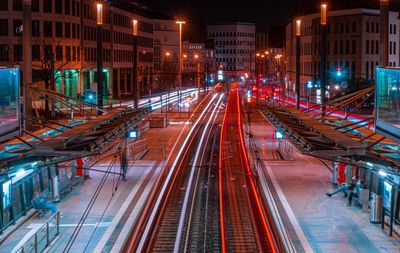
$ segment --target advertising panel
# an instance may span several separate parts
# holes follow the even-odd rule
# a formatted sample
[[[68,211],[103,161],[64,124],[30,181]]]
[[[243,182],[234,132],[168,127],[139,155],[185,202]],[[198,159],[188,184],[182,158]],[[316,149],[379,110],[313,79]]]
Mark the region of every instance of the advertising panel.
[[[19,91],[20,76],[19,69],[15,68],[10,68],[6,69],[0,69],[0,141],[10,137],[17,134],[19,129],[19,95],[18,97]]]
[[[389,183],[385,181],[384,184],[383,204],[383,207],[388,210],[391,210],[392,191],[393,186]]]
[[[12,191],[11,186],[11,180],[8,180],[2,184],[2,195],[3,209],[5,209],[11,206],[11,202],[12,200],[11,195]]]

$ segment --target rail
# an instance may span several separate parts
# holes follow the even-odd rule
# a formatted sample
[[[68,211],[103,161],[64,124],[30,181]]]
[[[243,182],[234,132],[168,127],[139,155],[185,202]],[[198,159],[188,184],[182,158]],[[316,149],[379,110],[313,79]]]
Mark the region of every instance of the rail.
[[[60,219],[60,212],[58,211],[50,217],[27,241],[22,244],[22,246],[12,253],[32,253],[30,252],[39,253],[44,252],[60,233],[59,225]]]

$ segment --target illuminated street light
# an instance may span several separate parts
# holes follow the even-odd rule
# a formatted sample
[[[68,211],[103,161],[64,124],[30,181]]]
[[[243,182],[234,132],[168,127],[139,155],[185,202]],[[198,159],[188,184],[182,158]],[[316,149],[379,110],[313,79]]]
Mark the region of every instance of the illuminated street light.
[[[165,55],[165,56],[169,57],[170,56],[170,52],[166,52]]]
[[[98,115],[102,115],[103,113],[103,51],[103,26],[102,28],[103,22],[103,5],[100,3],[96,3],[97,11],[97,65],[97,97]]]
[[[296,37],[296,81],[295,85],[296,93],[296,107],[298,111],[300,108],[300,53],[301,49],[300,46],[301,26],[301,20],[299,17],[296,21],[295,31]]]
[[[136,36],[138,35],[138,20],[134,19],[132,20],[133,28],[133,35]]]
[[[187,58],[188,57],[186,53],[185,55],[184,53],[183,58]]]
[[[180,53],[179,62],[180,60],[179,69],[179,92],[178,90],[179,96],[179,101],[181,101],[181,97],[182,81],[182,71],[183,67],[182,52],[182,25],[187,23],[184,21],[176,21],[176,24],[179,24],[179,36],[180,48],[179,46]]]
[[[323,2],[321,5],[321,25],[326,25],[327,23],[327,3]]]
[[[327,65],[327,60],[326,62],[327,55],[326,51],[327,47],[327,10],[328,6],[325,0],[323,0],[321,4],[321,11],[320,15],[321,17],[320,22],[321,40],[320,55],[320,59],[321,65],[320,70],[321,92],[322,92],[321,96],[321,100],[322,108],[321,106],[322,116],[326,115],[325,114],[325,105],[324,107],[325,99],[325,88],[328,82],[327,81],[326,73]]]
[[[102,25],[103,23],[103,5],[101,3],[97,3],[96,5],[97,9],[97,23],[98,25]]]
[[[138,20],[134,18],[132,18],[132,25],[133,45],[133,88],[132,86],[133,92],[132,92],[134,104],[134,108],[137,109],[139,105],[138,102],[139,102],[138,81],[138,76],[137,78],[138,72]]]
[[[199,56],[200,55],[196,54],[194,55],[194,59],[198,60],[197,61],[197,78],[198,94],[198,99],[200,96],[200,65]]]
[[[301,19],[297,19],[296,22],[296,30],[295,30],[296,32],[296,36],[301,36]]]

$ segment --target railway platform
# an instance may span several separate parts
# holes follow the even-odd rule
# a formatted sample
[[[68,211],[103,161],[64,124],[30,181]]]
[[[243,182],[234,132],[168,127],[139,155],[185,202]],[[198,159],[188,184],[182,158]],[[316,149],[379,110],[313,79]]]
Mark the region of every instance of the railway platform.
[[[396,235],[390,238],[388,230],[381,230],[380,225],[370,224],[369,213],[364,213],[357,206],[347,206],[347,199],[340,194],[330,198],[324,194],[334,188],[332,184],[332,171],[317,158],[301,154],[295,147],[288,149],[293,154],[288,154],[291,159],[284,159],[276,153],[280,142],[274,138],[275,129],[258,111],[254,111],[251,116],[251,131],[255,142],[259,149],[260,157],[265,166],[263,173],[270,189],[288,233],[297,252],[400,252],[400,238]]]

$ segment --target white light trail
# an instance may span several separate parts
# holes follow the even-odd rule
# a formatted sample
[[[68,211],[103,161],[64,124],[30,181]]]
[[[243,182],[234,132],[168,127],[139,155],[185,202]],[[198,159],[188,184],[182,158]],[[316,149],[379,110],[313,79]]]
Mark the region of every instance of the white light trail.
[[[180,217],[174,248],[174,253],[175,253],[179,252],[180,244],[183,231],[184,223],[184,219],[186,212],[188,204],[194,176],[199,155],[202,147],[204,143],[204,138],[210,125],[211,121],[214,117],[214,115],[224,95],[225,94],[221,94],[218,101],[214,108],[210,117],[202,133],[199,144],[197,148],[194,160],[190,174],[189,181],[187,186],[183,204]]]
[[[137,249],[137,252],[142,252],[147,238],[146,234],[147,235],[148,234],[151,227],[152,222],[154,219],[161,203],[162,198],[167,187],[169,183],[176,168],[176,166],[190,138],[193,133],[194,130],[199,123],[202,119],[205,113],[211,105],[215,99],[217,95],[218,94],[214,94],[214,95],[207,105],[205,109],[202,112],[200,116],[192,127],[187,135],[185,140],[181,147],[167,176],[167,177],[164,182],[160,193],[155,204],[145,228],[144,232],[143,233],[144,236],[142,236]]]

